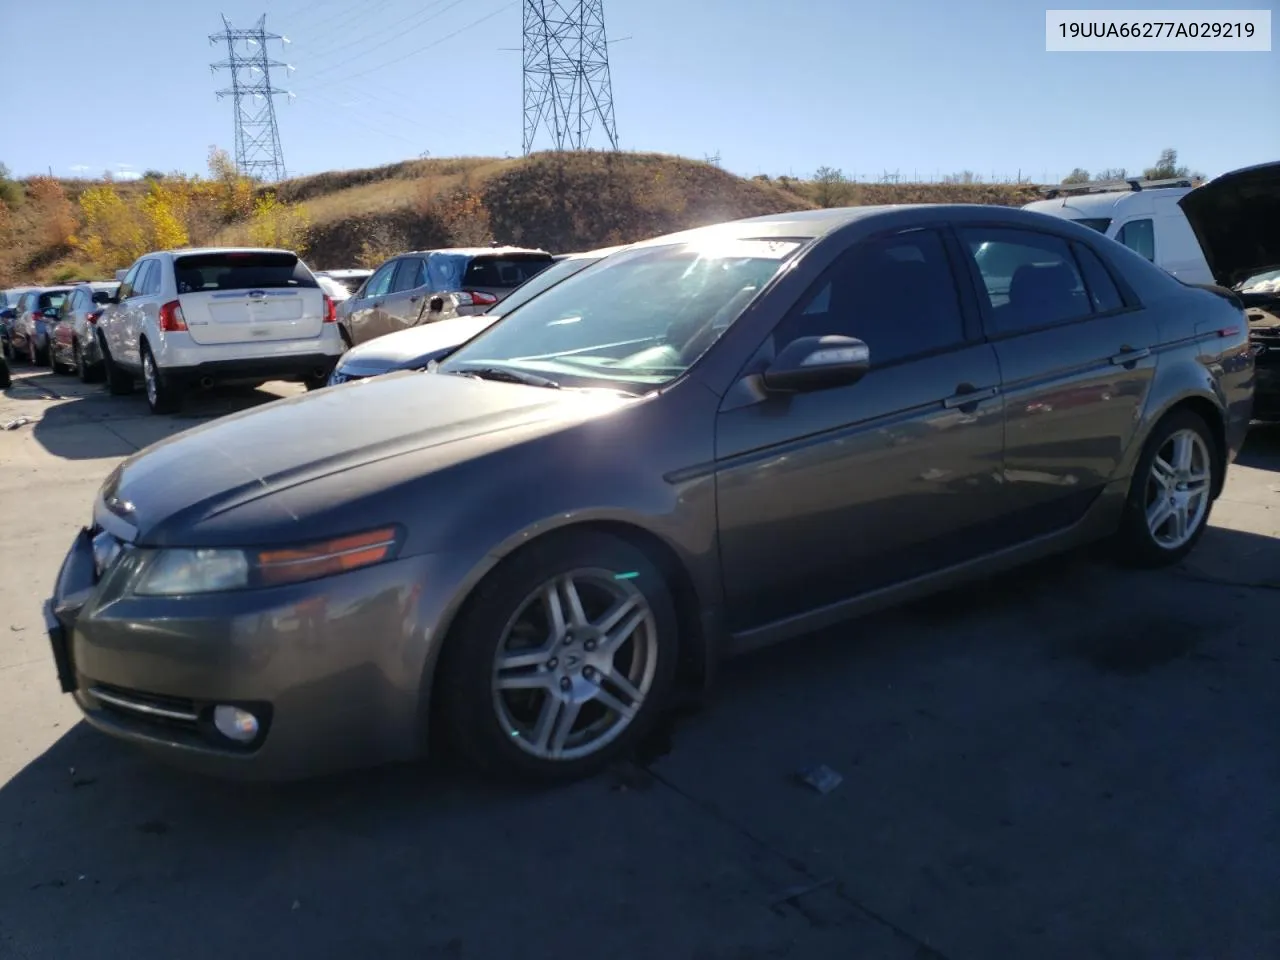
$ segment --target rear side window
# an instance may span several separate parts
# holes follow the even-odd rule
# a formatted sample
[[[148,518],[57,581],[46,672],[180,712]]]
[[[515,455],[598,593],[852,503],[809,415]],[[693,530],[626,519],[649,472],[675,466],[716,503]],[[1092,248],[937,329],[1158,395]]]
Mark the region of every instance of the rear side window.
[[[1155,255],[1154,223],[1152,219],[1143,219],[1128,222],[1122,226],[1115,239],[1154,263]]]
[[[1029,230],[1004,228],[967,228],[959,232],[977,267],[986,293],[995,334],[1015,333],[1084,318],[1092,314],[1093,308],[1078,266],[1067,242],[1058,237]]]
[[[157,261],[151,260],[145,262],[136,279],[135,293],[140,296],[152,295],[160,291],[160,269]]]
[[[1106,267],[1096,253],[1088,247],[1077,243],[1072,246],[1083,273],[1094,311],[1098,313],[1105,313],[1122,309],[1125,305],[1123,298]]]
[[[394,279],[391,292],[402,292],[412,290],[426,285],[426,268],[425,261],[421,258],[407,258],[401,261]]]
[[[188,255],[175,258],[174,267],[178,292],[182,294],[206,291],[271,289],[276,288],[317,288],[318,284],[311,272],[294,254],[269,252],[228,252]]]
[[[512,289],[524,283],[551,265],[553,261],[550,256],[509,255],[505,256],[479,256],[472,258],[467,265],[461,281],[461,289],[468,290],[473,288]]]
[[[796,312],[782,322],[775,333],[775,349],[779,350],[800,337],[838,335],[862,339],[869,347],[872,364],[876,367],[912,356],[958,346],[964,339],[963,321],[955,279],[941,238],[935,231],[913,231],[908,234],[858,243],[843,254],[799,302]]]

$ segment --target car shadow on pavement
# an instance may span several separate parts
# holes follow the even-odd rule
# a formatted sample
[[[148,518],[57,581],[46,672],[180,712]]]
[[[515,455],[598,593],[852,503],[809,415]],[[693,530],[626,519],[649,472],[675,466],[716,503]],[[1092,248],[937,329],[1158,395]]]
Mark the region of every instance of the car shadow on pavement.
[[[1251,428],[1236,462],[1243,466],[1276,471],[1280,471],[1280,423],[1255,423]]]
[[[28,373],[5,392],[5,420],[27,418],[31,422],[15,428],[31,430],[39,443],[52,455],[71,460],[123,456],[199,424],[279,399],[279,395],[262,389],[226,387],[191,392],[179,413],[163,416],[151,415],[141,389],[124,396],[110,396],[100,384],[83,384],[74,378],[48,373]]]
[[[708,708],[680,724],[671,742],[646,747],[652,762],[569,787],[534,791],[485,784],[444,764],[394,766],[283,786],[229,783],[181,773],[79,724],[0,788],[0,954],[66,956],[92,948],[96,955],[271,956],[493,956],[564,957],[589,938],[596,957],[708,957],[789,956],[778,944],[831,936],[830,953],[813,945],[794,956],[846,956],[856,928],[909,930],[917,953],[866,942],[865,956],[1272,956],[1280,931],[1265,924],[1280,877],[1280,837],[1268,812],[1280,785],[1274,635],[1280,592],[1232,582],[1229,558],[1247,554],[1280,571],[1280,540],[1213,527],[1190,563],[1169,572],[1123,571],[1084,551],[746,657],[727,666]],[[796,773],[812,764],[828,764],[844,781],[826,796],[797,782]],[[778,889],[830,891],[783,921]]]

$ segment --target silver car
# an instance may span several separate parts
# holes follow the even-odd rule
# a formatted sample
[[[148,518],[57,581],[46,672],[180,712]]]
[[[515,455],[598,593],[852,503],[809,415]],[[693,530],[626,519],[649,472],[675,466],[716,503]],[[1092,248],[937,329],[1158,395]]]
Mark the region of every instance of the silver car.
[[[92,281],[75,286],[59,309],[59,319],[50,332],[49,343],[49,362],[53,371],[75,373],[85,384],[101,379],[103,360],[97,337],[98,324],[107,312],[115,309],[114,299],[120,287],[116,281]]]
[[[541,271],[484,314],[476,316],[457,316],[455,306],[453,314],[443,319],[386,335],[351,348],[342,357],[330,378],[330,385],[371,377],[403,369],[422,369],[490,326],[499,319],[550,288],[625,247],[613,247],[594,251],[573,253],[556,257],[553,265]]]
[[[452,315],[475,315],[487,312],[523,283],[553,263],[552,255],[544,250],[516,247],[452,248],[401,254],[380,266],[357,293],[340,305],[338,322],[349,347],[378,337]]]

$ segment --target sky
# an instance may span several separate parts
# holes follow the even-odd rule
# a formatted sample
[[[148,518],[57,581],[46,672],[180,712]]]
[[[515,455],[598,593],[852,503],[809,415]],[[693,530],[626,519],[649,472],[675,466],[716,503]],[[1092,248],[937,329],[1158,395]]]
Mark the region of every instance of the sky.
[[[864,180],[888,174],[923,180],[967,170],[985,177],[1055,181],[1075,167],[1140,171],[1169,146],[1191,170],[1211,175],[1280,157],[1280,39],[1269,53],[1046,53],[1044,4],[1013,0],[892,0],[871,4],[837,0],[604,0],[619,147],[713,159],[736,174],[807,177],[824,165]],[[144,170],[205,172],[208,147],[234,148],[232,101],[214,96],[229,78],[208,68],[227,51],[208,42],[226,15],[235,27],[249,27],[265,12],[268,30],[289,38],[269,45],[272,56],[293,66],[271,71],[274,84],[295,94],[276,103],[285,163],[290,175],[372,166],[423,156],[518,156],[522,150],[521,3],[513,0],[0,0],[0,34],[19,43],[21,61],[45,51],[48,69],[9,68],[0,82],[0,159],[15,175],[136,176]],[[61,31],[102,38],[99,48],[59,39]],[[1277,0],[1253,0],[1238,6],[1275,10]],[[534,147],[551,145],[543,132]]]

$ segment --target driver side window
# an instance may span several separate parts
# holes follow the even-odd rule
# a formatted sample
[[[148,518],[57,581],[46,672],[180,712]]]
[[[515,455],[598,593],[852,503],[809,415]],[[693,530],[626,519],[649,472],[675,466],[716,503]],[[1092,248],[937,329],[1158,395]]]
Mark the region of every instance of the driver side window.
[[[778,351],[801,337],[837,335],[860,339],[868,345],[873,366],[879,367],[916,355],[929,353],[958,345],[965,340],[964,324],[955,280],[942,238],[936,231],[924,230],[860,242],[844,252],[798,303],[796,309],[775,328],[773,350]]]
[[[365,288],[363,298],[373,298],[385,295],[388,291],[394,274],[399,262],[398,260],[392,260],[380,267],[370,278]]]

